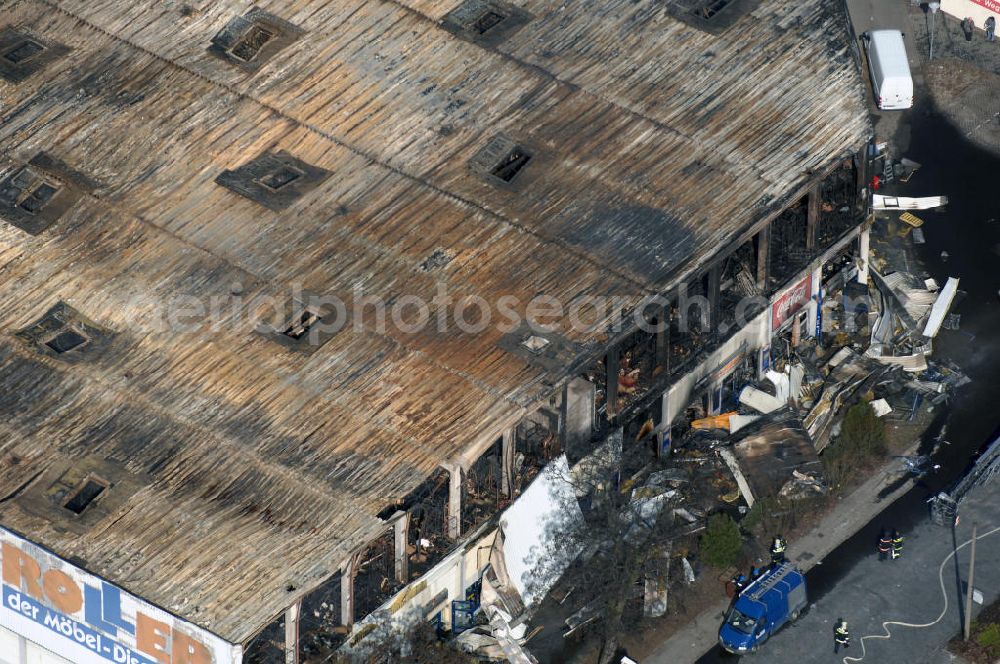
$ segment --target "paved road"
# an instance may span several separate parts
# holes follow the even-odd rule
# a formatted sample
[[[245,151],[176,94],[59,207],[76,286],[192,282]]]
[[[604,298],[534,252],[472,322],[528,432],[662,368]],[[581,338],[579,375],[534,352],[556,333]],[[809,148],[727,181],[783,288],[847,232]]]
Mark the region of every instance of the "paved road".
[[[763,648],[758,656],[770,664],[810,662],[869,662],[883,664],[934,664],[952,661],[943,646],[960,629],[962,607],[958,600],[968,572],[969,546],[958,551],[958,570],[953,559],[947,558],[953,551],[952,530],[934,525],[925,519],[906,534],[904,557],[896,561],[879,562],[874,554],[858,563],[837,583],[836,588],[811,605],[795,624],[779,632]],[[974,492],[962,510],[962,520],[954,535],[959,545],[970,539],[973,521],[978,522],[980,535],[994,529],[999,529],[979,541],[976,553],[975,587],[983,591],[988,603],[1000,596],[1000,481]],[[852,636],[852,645],[845,657],[833,655],[832,631],[835,620],[841,616],[848,620]],[[928,626],[918,629],[890,625],[891,639],[864,638],[864,655],[860,637],[867,635],[883,635],[882,621],[898,621]]]
[[[911,24],[910,13],[910,3],[906,0],[846,0],[855,34],[859,36],[866,32],[877,29],[900,29],[904,34],[904,42],[915,84],[919,85],[923,83],[921,73],[921,59],[917,51],[918,46],[909,29]],[[900,126],[908,123],[909,111],[894,111],[880,112],[874,105],[868,74],[864,74],[876,137],[880,139],[894,139],[893,151],[904,151],[909,148],[906,135],[898,136]]]

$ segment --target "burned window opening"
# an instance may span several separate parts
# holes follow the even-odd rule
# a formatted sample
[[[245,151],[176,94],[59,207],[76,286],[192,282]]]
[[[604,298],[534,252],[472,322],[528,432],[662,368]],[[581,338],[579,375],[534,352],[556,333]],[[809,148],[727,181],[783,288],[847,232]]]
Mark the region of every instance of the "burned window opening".
[[[819,189],[820,198],[819,207],[819,221],[817,231],[817,246],[820,251],[827,249],[849,231],[857,226],[864,214],[864,198],[858,194],[858,173],[853,160],[846,160],[821,182]]]
[[[737,330],[741,321],[746,323],[763,309],[763,299],[749,300],[761,295],[756,283],[757,256],[752,239],[743,244],[723,261],[720,279],[718,311],[720,319],[719,324],[719,333],[721,338],[727,337],[729,333]]]
[[[300,632],[299,644],[301,661],[319,661],[328,659],[346,639],[348,630],[344,629],[341,614],[342,573],[338,571],[322,585],[303,597],[299,628]],[[280,662],[284,663],[283,655]]]
[[[531,160],[532,155],[519,146],[514,146],[502,160],[495,165],[491,171],[492,175],[506,182],[512,182],[515,178]]]
[[[367,547],[359,556],[356,575],[354,580],[355,610],[353,618],[356,623],[377,609],[397,592],[400,586],[395,577],[395,547],[393,530],[390,528]]]
[[[408,568],[411,581],[423,575],[447,555],[454,543],[448,538],[449,475],[447,471],[440,470],[425,481],[407,497],[406,503],[409,514],[409,523],[407,531],[407,544]]]
[[[300,340],[307,335],[311,328],[322,320],[321,316],[313,311],[308,309],[303,309],[286,327],[282,334],[294,340]]]
[[[461,509],[461,532],[470,532],[499,512],[502,505],[506,502],[502,492],[501,481],[501,462],[502,456],[501,445],[498,440],[481,456],[474,462],[467,472],[463,473]]]
[[[656,367],[656,336],[647,331],[640,329],[635,331],[620,341],[617,347],[618,358],[617,393],[616,412],[621,412],[643,398],[651,388]],[[584,374],[587,379],[599,387],[596,393],[597,408],[606,414],[608,401],[607,390],[615,385],[609,381],[607,355],[594,364],[594,369]]]
[[[704,358],[710,349],[711,339],[708,320],[706,279],[702,277],[688,284],[686,292],[679,293],[677,299],[671,303],[668,358],[669,372],[672,377],[682,375]]]
[[[805,268],[815,253],[808,248],[807,227],[807,196],[779,214],[771,224],[770,233],[769,263],[770,293],[775,291]]]
[[[75,350],[89,343],[89,339],[72,327],[69,327],[43,343],[58,354],[61,354]]]
[[[564,452],[559,434],[559,415],[548,408],[543,408],[528,415],[519,422],[515,429],[515,458],[512,470],[513,474],[513,495],[517,495],[523,487],[527,487],[544,466]]]
[[[24,40],[12,48],[4,52],[3,58],[13,64],[19,65],[32,59],[45,50],[44,46],[33,40],[29,39]]]
[[[84,482],[65,502],[63,506],[67,509],[75,514],[80,515],[109,488],[109,483],[103,479],[93,476],[89,476]]]
[[[260,183],[269,189],[276,191],[284,187],[301,178],[305,174],[299,170],[289,166],[283,166],[278,169],[267,174],[258,179]]]
[[[285,664],[285,643],[284,612],[276,620],[269,624],[247,644],[243,656],[243,664]]]

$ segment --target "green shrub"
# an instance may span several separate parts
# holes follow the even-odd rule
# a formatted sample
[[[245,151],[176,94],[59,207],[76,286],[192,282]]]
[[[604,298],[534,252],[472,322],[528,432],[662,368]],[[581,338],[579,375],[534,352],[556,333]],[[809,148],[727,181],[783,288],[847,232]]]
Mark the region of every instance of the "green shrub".
[[[994,623],[990,623],[979,631],[975,638],[977,643],[982,647],[987,650],[990,656],[993,657],[1000,655],[1000,624]]]
[[[709,517],[706,530],[700,540],[700,551],[702,559],[708,564],[717,568],[725,568],[735,566],[739,559],[742,549],[742,540],[739,527],[729,515],[722,513],[718,513]]]
[[[870,405],[866,402],[861,402],[851,407],[847,412],[844,419],[838,441],[854,453],[868,457],[886,455],[886,435],[884,422],[876,416]]]
[[[849,476],[868,466],[872,460],[885,456],[887,450],[885,424],[874,412],[867,402],[861,402],[848,409],[843,421],[840,433],[837,438],[822,454],[824,472],[831,486],[837,487]]]

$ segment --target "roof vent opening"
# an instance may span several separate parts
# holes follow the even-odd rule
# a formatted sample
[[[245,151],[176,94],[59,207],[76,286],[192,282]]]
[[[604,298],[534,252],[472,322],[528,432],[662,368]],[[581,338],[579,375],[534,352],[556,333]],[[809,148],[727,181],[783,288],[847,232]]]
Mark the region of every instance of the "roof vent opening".
[[[38,55],[45,50],[44,46],[33,40],[29,39],[25,39],[3,53],[3,58],[13,64],[18,65],[23,63]]]
[[[504,21],[507,17],[496,11],[490,9],[485,12],[476,19],[472,24],[473,29],[480,35],[483,35]]]
[[[41,71],[54,61],[68,53],[70,49],[63,45],[15,28],[0,28],[0,79],[16,84],[26,80]]]
[[[443,28],[460,38],[488,47],[494,47],[513,35],[532,19],[531,14],[506,0],[465,0],[442,18],[441,23]]]
[[[86,345],[90,341],[87,337],[72,327],[67,327],[51,338],[43,343],[57,354],[61,354],[72,351]]]
[[[19,207],[30,214],[37,214],[48,204],[58,191],[58,187],[47,182],[42,181],[28,193],[19,204]]]
[[[321,316],[309,309],[303,309],[287,326],[283,333],[286,336],[294,340],[301,340],[309,331],[313,326],[322,320]]]
[[[760,4],[760,0],[662,0],[668,13],[673,17],[709,34],[720,34],[752,11]]]
[[[287,165],[283,165],[278,168],[261,176],[258,180],[259,183],[271,190],[276,191],[297,180],[303,177],[304,173],[298,169]]]
[[[534,354],[540,354],[550,343],[549,339],[535,335],[530,335],[522,341],[522,345]]]
[[[107,490],[109,486],[108,482],[98,477],[91,475],[84,482],[80,487],[69,496],[63,506],[70,511],[78,515],[82,514],[85,510]]]
[[[532,155],[523,148],[516,145],[506,154],[506,156],[491,169],[491,174],[496,177],[506,182],[512,182],[515,177],[519,174],[532,158]]]
[[[212,39],[208,52],[232,64],[251,71],[261,67],[280,51],[291,44],[303,34],[302,29],[274,15],[257,8],[253,8],[245,14],[231,18]]]
[[[695,9],[697,15],[705,19],[711,19],[730,3],[730,0],[708,0]]]
[[[0,184],[0,201],[19,208],[29,214],[35,215],[42,211],[58,192],[60,188],[53,180],[45,178],[31,168],[25,167]]]
[[[257,56],[264,45],[274,38],[275,33],[264,28],[258,25],[253,25],[242,38],[239,39],[236,43],[229,51],[232,56],[244,62],[250,62]]]
[[[226,170],[215,179],[216,183],[232,191],[274,211],[280,211],[286,209],[298,199],[317,187],[331,175],[329,171],[306,163],[283,151],[269,151],[233,170]]]

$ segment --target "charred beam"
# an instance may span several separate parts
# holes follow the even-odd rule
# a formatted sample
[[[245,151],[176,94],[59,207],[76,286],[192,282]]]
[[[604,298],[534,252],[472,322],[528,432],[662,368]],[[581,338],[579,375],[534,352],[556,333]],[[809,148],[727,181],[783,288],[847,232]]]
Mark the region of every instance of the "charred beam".
[[[822,200],[821,191],[819,181],[810,188],[808,196],[807,217],[806,248],[810,251],[815,251],[817,247],[819,223],[820,223],[820,212]]]
[[[620,350],[619,346],[615,345],[606,355],[606,412],[609,419],[618,414],[619,384]]]
[[[770,222],[767,225],[763,226],[756,237],[757,259],[757,272],[756,276],[758,288],[763,292],[767,292],[769,279],[770,241]]]

